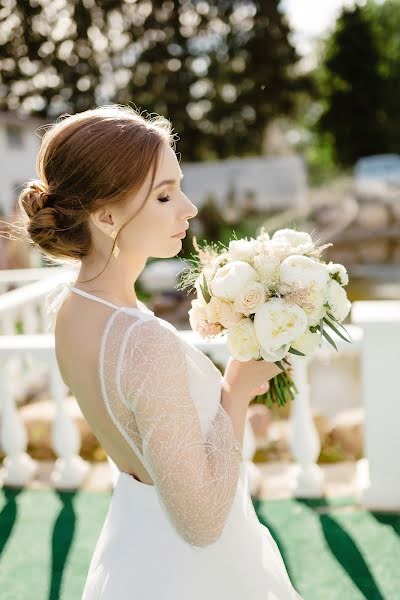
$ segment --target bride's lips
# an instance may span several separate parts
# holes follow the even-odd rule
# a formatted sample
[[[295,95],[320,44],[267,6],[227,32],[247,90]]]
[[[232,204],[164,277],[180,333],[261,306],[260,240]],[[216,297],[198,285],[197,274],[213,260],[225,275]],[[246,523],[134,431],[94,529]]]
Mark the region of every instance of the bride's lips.
[[[183,230],[183,231],[179,233],[172,236],[173,237],[182,237],[182,238],[186,236],[186,230]]]

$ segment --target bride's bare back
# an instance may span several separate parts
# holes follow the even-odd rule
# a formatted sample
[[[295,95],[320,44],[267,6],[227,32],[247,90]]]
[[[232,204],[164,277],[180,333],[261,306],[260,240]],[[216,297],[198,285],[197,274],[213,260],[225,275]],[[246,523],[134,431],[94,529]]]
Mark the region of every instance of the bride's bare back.
[[[128,444],[122,436],[113,422],[102,399],[99,377],[99,355],[102,336],[106,324],[114,309],[98,302],[93,302],[85,298],[71,294],[64,303],[57,316],[55,331],[55,346],[57,359],[62,378],[75,397],[85,418],[101,445],[120,470],[130,474],[143,483],[153,486],[153,481]]]

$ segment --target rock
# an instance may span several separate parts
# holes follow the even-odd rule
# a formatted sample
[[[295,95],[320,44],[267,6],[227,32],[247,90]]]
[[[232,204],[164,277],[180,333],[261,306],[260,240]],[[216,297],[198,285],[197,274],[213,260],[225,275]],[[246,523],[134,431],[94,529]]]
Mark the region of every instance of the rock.
[[[330,440],[335,443],[340,447],[347,458],[357,460],[364,456],[364,413],[362,407],[357,409],[346,411],[339,414],[331,423]]]
[[[359,255],[362,262],[369,264],[372,263],[383,263],[387,262],[390,256],[391,250],[391,245],[390,240],[386,239],[372,239],[358,244]]]
[[[388,227],[390,222],[391,216],[389,208],[384,204],[368,202],[360,205],[356,221],[360,226],[369,230],[376,230]]]

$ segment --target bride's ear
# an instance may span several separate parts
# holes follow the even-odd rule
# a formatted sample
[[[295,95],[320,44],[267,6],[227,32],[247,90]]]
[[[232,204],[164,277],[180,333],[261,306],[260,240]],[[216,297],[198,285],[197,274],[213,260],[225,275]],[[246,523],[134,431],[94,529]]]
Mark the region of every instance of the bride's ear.
[[[95,211],[90,213],[89,220],[93,227],[109,236],[113,229],[116,229],[116,224],[109,207],[103,207]]]

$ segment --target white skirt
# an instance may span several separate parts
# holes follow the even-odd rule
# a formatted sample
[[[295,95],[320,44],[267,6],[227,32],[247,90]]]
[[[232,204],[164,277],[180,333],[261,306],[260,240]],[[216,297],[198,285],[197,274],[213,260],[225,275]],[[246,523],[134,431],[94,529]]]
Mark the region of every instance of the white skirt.
[[[205,547],[191,546],[180,536],[171,523],[154,487],[138,481],[127,473],[119,472],[106,517],[92,557],[83,593],[82,600],[276,600],[303,600],[293,587],[277,545],[267,527],[259,522],[248,490],[246,466],[243,462],[235,498],[221,537],[215,543]]]

